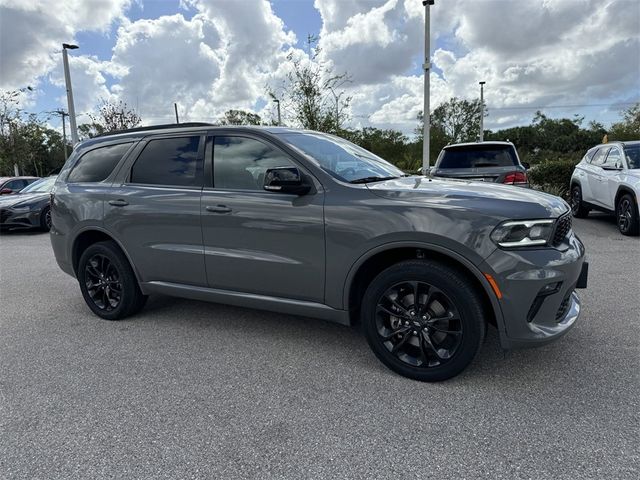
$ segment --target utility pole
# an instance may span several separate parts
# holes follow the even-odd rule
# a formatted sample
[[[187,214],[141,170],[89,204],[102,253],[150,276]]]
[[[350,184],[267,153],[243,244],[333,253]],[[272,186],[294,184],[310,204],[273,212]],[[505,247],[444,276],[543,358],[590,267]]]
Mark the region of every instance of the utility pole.
[[[485,109],[484,102],[483,88],[486,83],[485,81],[481,81],[479,82],[480,86],[480,98],[481,106],[480,127],[479,142],[483,142],[484,130],[484,113]]]
[[[74,146],[78,141],[75,110],[71,82],[68,58],[67,49],[75,49],[80,48],[76,45],[62,43],[63,51],[63,63],[67,96],[68,104],[68,113],[70,121],[71,139]]]
[[[434,4],[435,0],[423,0],[423,5],[425,9],[425,60],[423,65],[424,73],[424,94],[423,117],[424,121],[423,138],[423,157],[422,174],[426,175],[430,165],[430,81],[430,6]]]
[[[69,116],[64,110],[60,109],[54,111],[48,112],[52,114],[60,115],[62,121],[63,137],[63,145],[64,155],[65,163],[68,157],[67,146],[66,133],[65,116]]]
[[[175,116],[176,120],[176,124],[179,124],[179,120],[178,111],[177,103],[174,103]]]
[[[281,113],[280,100],[278,99],[273,99],[274,103],[276,103],[277,107],[277,116],[278,122],[277,120],[277,125],[280,126],[282,125],[281,120]]]

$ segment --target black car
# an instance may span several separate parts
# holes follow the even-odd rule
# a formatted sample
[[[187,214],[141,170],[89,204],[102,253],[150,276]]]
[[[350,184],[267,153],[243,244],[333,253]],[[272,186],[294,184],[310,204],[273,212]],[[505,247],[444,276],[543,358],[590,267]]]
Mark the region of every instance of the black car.
[[[0,177],[0,195],[4,195],[16,193],[20,191],[32,183],[40,179],[39,177],[19,176],[17,177]]]
[[[51,228],[50,201],[50,193],[56,180],[56,176],[51,176],[39,180],[29,185],[18,193],[11,195],[7,195],[0,198],[0,227],[4,229],[15,228],[40,228],[47,231]]]
[[[510,142],[490,141],[447,145],[440,153],[434,167],[430,172],[430,176],[487,182],[492,182],[525,187],[529,186],[527,171],[528,165],[520,162],[515,146]]]

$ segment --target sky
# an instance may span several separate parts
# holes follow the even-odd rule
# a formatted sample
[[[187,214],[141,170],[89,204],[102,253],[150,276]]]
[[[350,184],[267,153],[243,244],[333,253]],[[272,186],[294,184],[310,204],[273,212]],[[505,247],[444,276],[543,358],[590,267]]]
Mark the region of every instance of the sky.
[[[173,123],[175,101],[182,121],[214,121],[230,108],[254,111],[267,120],[275,118],[275,108],[267,94],[267,87],[278,89],[290,70],[289,57],[309,62],[307,36],[316,35],[320,52],[316,61],[348,75],[347,94],[352,97],[350,125],[354,127],[369,126],[398,129],[410,135],[416,126],[416,117],[423,105],[424,8],[419,0],[67,0],[0,0],[0,90],[24,89],[21,108],[40,114],[67,107],[62,66],[61,43],[76,43],[80,48],[69,53],[78,124],[90,121],[88,115],[101,100],[122,100],[139,112],[144,124]],[[454,96],[469,99],[479,98],[479,81],[486,81],[485,97],[488,113],[484,128],[495,129],[530,123],[538,109],[550,117],[582,117],[608,125],[620,119],[620,112],[640,100],[640,0],[437,0],[431,10],[431,108]],[[59,129],[59,120],[52,116],[47,122]]]

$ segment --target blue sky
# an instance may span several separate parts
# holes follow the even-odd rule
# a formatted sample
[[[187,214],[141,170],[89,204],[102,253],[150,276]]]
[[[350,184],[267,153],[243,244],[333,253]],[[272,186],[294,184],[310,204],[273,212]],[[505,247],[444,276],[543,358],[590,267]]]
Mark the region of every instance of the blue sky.
[[[314,0],[103,0],[99,2],[39,0],[30,11],[25,3],[7,0],[0,7],[1,26],[0,87],[6,90],[30,85],[37,88],[24,105],[28,111],[43,112],[66,107],[61,72],[60,43],[75,41],[81,48],[70,53],[77,112],[81,115],[94,108],[102,98],[121,99],[139,108],[146,124],[172,121],[172,102],[176,101],[185,119],[213,121],[229,108],[252,109],[267,119],[274,114],[265,87],[280,83],[287,73],[287,54],[304,55],[308,33],[318,35],[322,61],[353,78],[346,91],[352,97],[351,126],[369,125],[412,133],[422,102],[423,9],[420,0]],[[620,111],[640,99],[640,8],[635,0],[549,0],[545,3],[496,0],[440,0],[432,9],[432,107],[451,97],[477,98],[479,80],[488,81],[485,92],[489,113],[485,126],[493,129],[530,122],[538,108],[551,117],[578,115],[607,124],[618,120]],[[78,124],[89,119],[79,115]],[[608,35],[593,37],[604,30]]]

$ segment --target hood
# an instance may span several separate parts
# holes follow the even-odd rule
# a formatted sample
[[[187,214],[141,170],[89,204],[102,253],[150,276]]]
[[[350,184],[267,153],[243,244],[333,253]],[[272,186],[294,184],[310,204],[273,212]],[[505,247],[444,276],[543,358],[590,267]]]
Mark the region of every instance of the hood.
[[[50,195],[48,192],[34,192],[32,193],[25,193],[23,194],[19,193],[0,197],[0,207],[8,208],[20,204],[24,202],[29,204],[38,202],[44,200],[48,199]]]
[[[375,195],[389,199],[438,208],[448,207],[463,209],[510,219],[556,218],[570,210],[568,204],[561,198],[530,189],[493,183],[486,183],[415,176],[367,184],[368,189]]]

